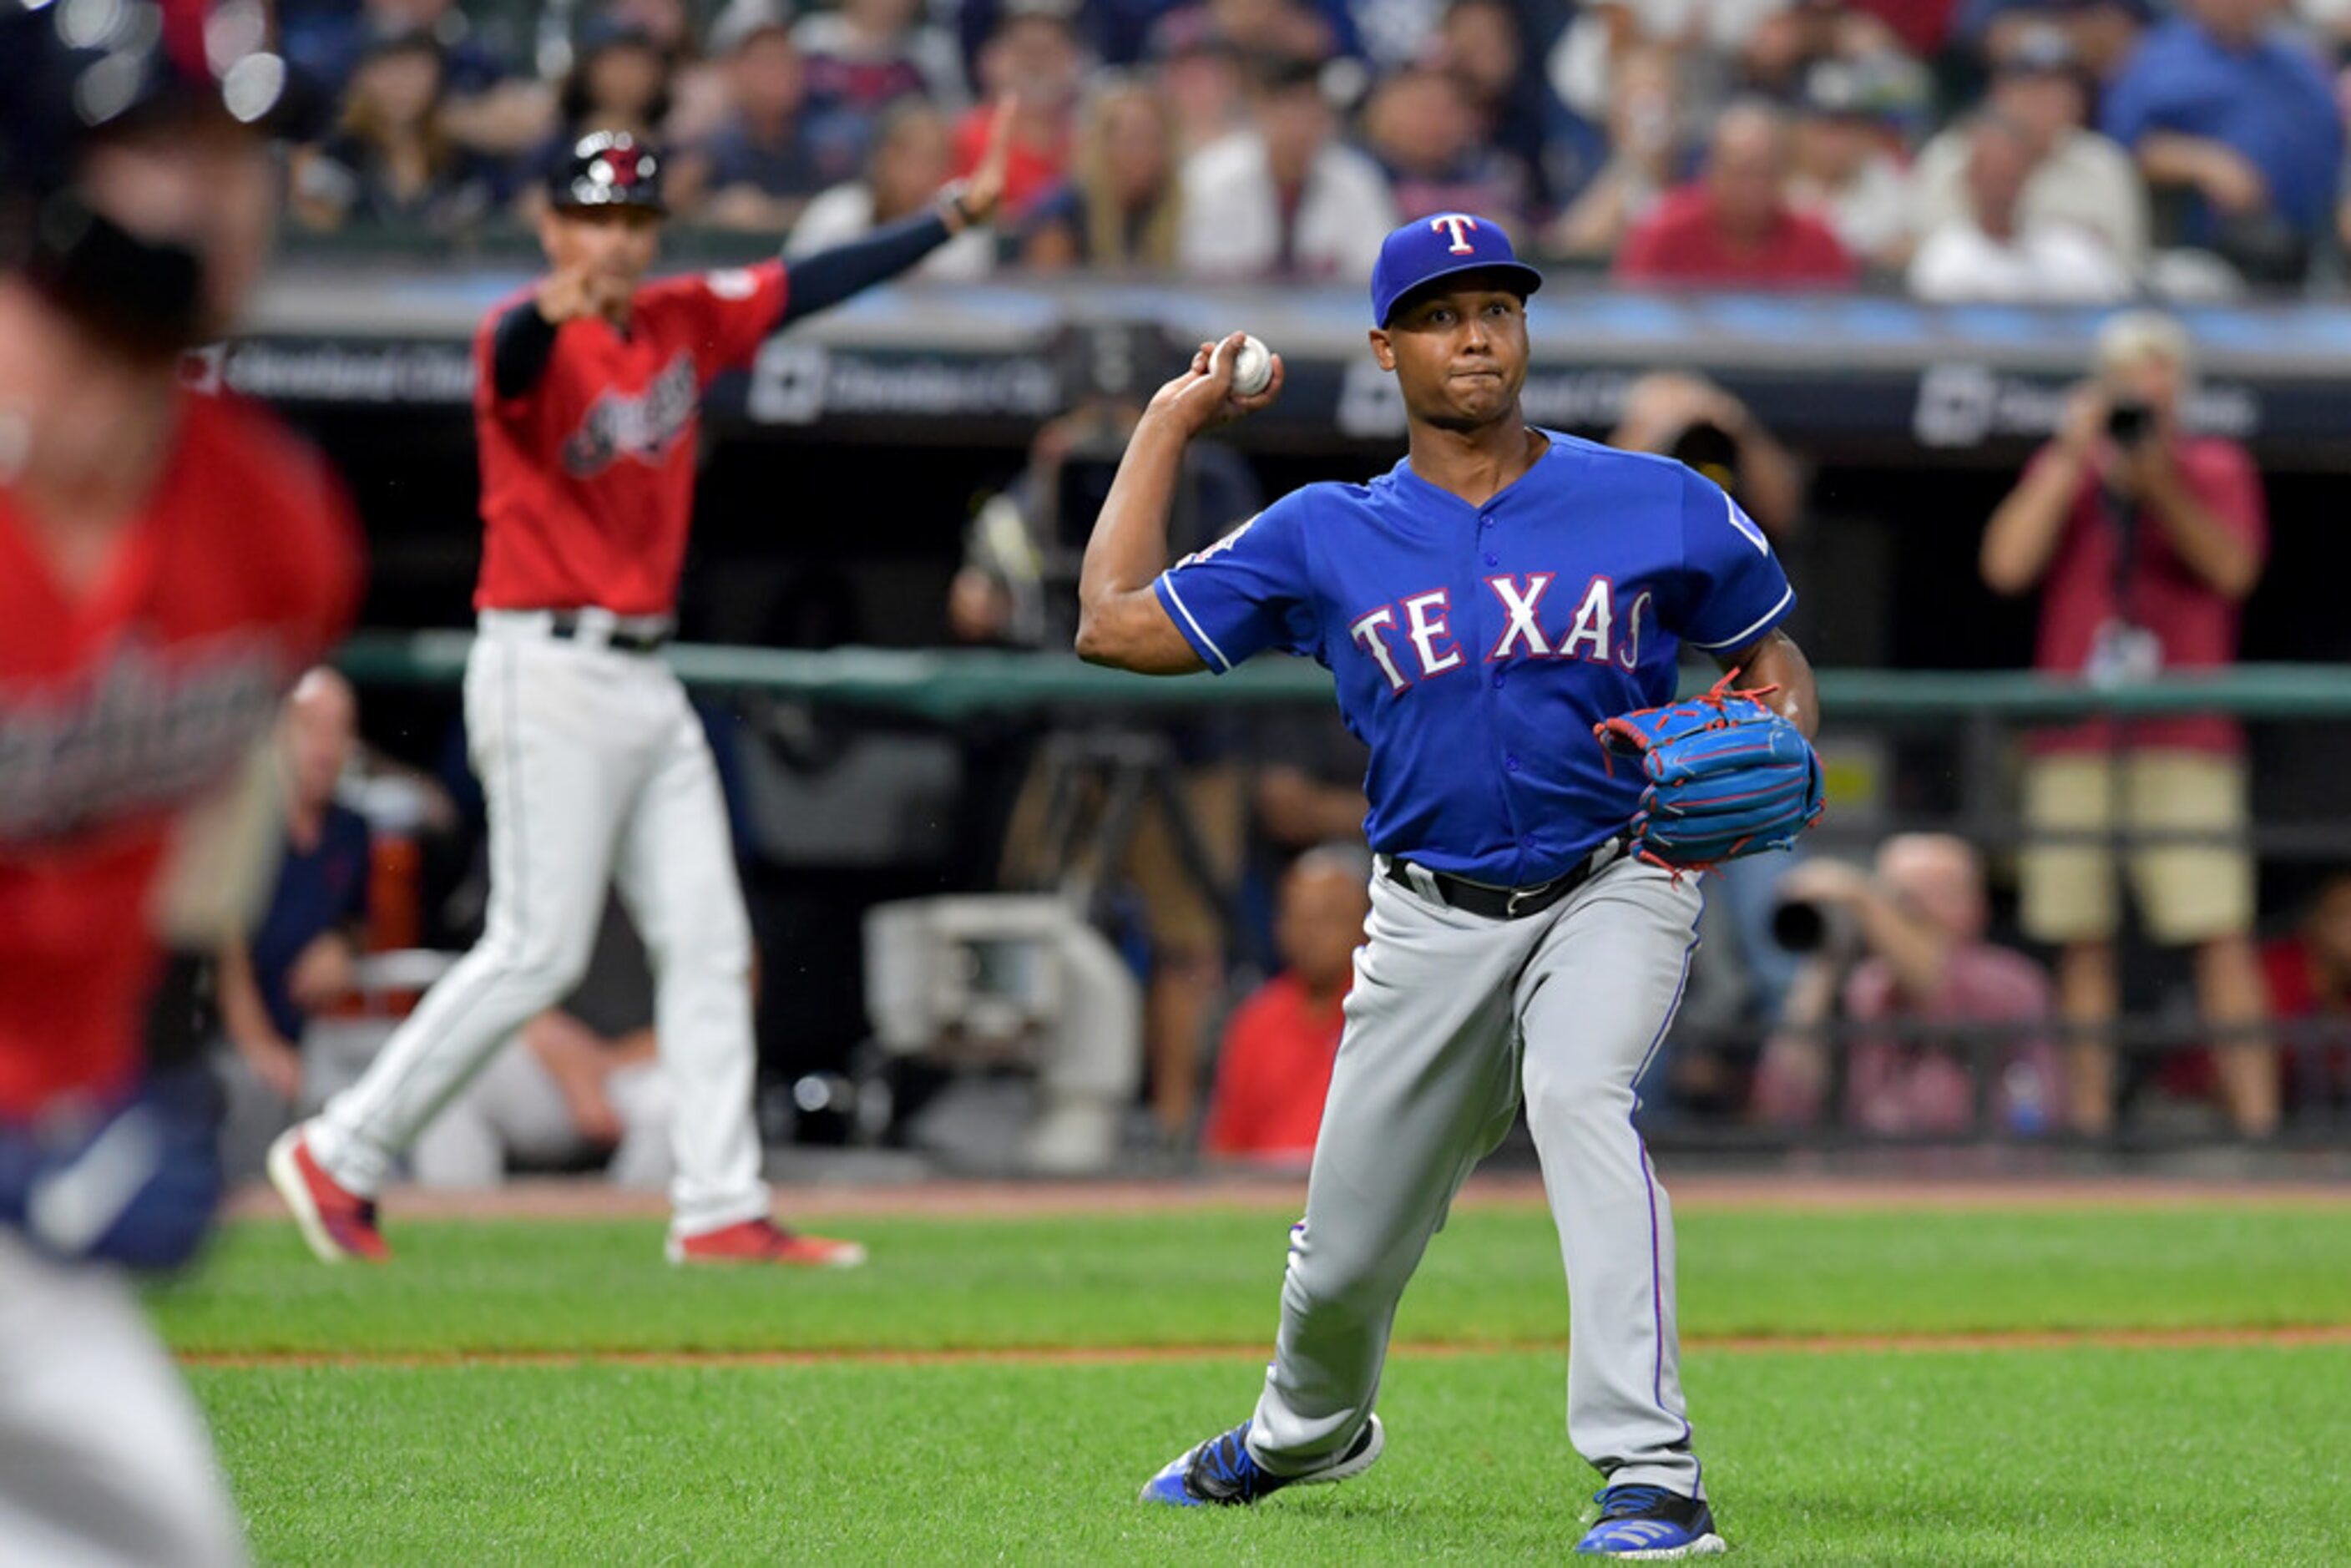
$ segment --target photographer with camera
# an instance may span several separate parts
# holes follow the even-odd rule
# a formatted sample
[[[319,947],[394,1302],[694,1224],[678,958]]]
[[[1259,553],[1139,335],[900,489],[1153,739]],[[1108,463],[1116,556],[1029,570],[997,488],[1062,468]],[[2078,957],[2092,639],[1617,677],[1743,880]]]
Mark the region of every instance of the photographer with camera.
[[[1808,481],[1802,465],[1737,397],[1704,376],[1686,371],[1656,371],[1641,376],[1626,389],[1618,423],[1607,439],[1612,447],[1673,456],[1736,497],[1744,510],[1776,542],[1785,542],[1799,529]]]
[[[1757,1072],[1753,1103],[1758,1120],[1787,1127],[1813,1124],[1834,1102],[1846,1124],[1885,1135],[1949,1135],[1977,1129],[1980,1095],[1970,1057],[1979,1048],[1975,1031],[2011,1027],[1993,1047],[1999,1070],[1982,1099],[1998,1128],[2023,1135],[2045,1130],[2059,1118],[2058,1056],[2041,1029],[2050,1016],[2050,987],[2040,967],[2024,956],[1984,940],[1989,911],[1981,863],[1972,846],[1952,835],[1917,833],[1890,837],[1879,849],[1874,873],[1840,861],[1815,858],[1792,867],[1781,880],[1774,939],[1804,956]],[[1839,1018],[1859,1029],[1844,1055],[1841,1087],[1823,1026]]]
[[[2162,671],[2223,667],[2235,660],[2241,605],[2261,578],[2267,541],[2263,492],[2250,454],[2234,441],[2182,432],[2179,409],[2193,370],[2188,339],[2177,322],[2156,313],[2131,313],[2110,319],[2098,339],[2096,379],[2074,392],[2063,428],[1991,518],[1980,557],[1985,583],[2005,596],[2043,590],[2036,667],[2111,688],[2153,681]],[[2118,1010],[2116,867],[2104,834],[2121,838],[2144,932],[2158,946],[2192,947],[2199,1016],[2223,1038],[2217,1054],[2223,1096],[2237,1131],[2254,1137],[2273,1130],[2279,1111],[2273,1049],[2257,1036],[2267,1016],[2262,975],[2250,936],[2254,915],[2254,863],[2241,839],[2248,821],[2243,734],[2233,719],[2215,714],[2100,718],[2035,735],[2023,789],[2027,832],[2067,835],[2067,842],[2029,845],[2022,858],[2022,923],[2028,936],[2058,946],[2060,1008],[2070,1030],[2071,1122],[2080,1132],[2105,1133],[2116,1114],[2115,1052],[2105,1034]],[[2132,844],[2144,833],[2199,835],[2192,840]]]
[[[1078,573],[1084,548],[1141,410],[1118,392],[1087,383],[1082,363],[1075,374],[1089,387],[1068,412],[1040,428],[1023,473],[977,508],[947,606],[950,630],[960,642],[1067,649],[1076,628]],[[1177,826],[1163,800],[1147,797],[1119,852],[1120,864],[1106,869],[1131,887],[1151,956],[1145,1028],[1153,1107],[1162,1142],[1173,1148],[1188,1140],[1198,1108],[1202,1061],[1215,1003],[1221,997],[1229,937],[1225,915],[1185,864]],[[1161,727],[1181,768],[1182,810],[1216,876],[1229,880],[1240,867],[1248,828],[1248,790],[1236,726],[1212,719]],[[1262,495],[1246,460],[1230,447],[1207,442],[1189,448],[1167,528],[1178,552],[1206,548],[1261,508]],[[1006,828],[1002,873],[1008,887],[1050,885],[1064,868],[1050,863],[1055,779],[1050,751],[1041,749],[1032,762]],[[1077,810],[1089,828],[1099,827],[1110,803],[1097,779],[1081,789]],[[1145,344],[1132,358],[1147,363]]]

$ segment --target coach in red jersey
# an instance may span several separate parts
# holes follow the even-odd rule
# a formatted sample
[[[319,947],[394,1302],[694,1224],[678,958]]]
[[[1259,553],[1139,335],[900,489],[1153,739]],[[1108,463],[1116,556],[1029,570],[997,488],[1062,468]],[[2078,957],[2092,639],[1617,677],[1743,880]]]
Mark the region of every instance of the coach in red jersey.
[[[119,1271],[183,1261],[206,1229],[219,1186],[213,1103],[200,1064],[148,1061],[141,1022],[170,944],[207,947],[244,915],[236,894],[259,889],[258,834],[235,831],[236,786],[285,687],[343,630],[358,586],[355,538],[341,495],[319,460],[259,410],[181,387],[181,354],[225,328],[265,263],[276,175],[252,123],[266,112],[286,73],[253,26],[210,14],[202,0],[125,0],[110,7],[0,5],[0,1561],[234,1564],[245,1549],[196,1413]]]
[[[990,219],[1002,193],[1010,104],[998,106],[991,152],[968,184],[947,187],[931,212],[805,259],[646,283],[664,215],[660,154],[622,132],[590,133],[557,173],[539,234],[554,270],[528,293],[495,311],[478,336],[476,410],[486,534],[465,700],[470,745],[488,807],[492,891],[484,936],[396,1032],[360,1082],[272,1148],[269,1173],[316,1253],[326,1260],[386,1258],[373,1200],[432,1118],[524,1023],[570,992],[588,965],[608,884],[616,885],[644,943],[656,984],[655,1031],[674,1096],[671,1260],[850,1266],[864,1259],[857,1244],[794,1233],[774,1224],[753,1113],[752,946],[715,763],[685,691],[654,653],[669,634],[691,514],[701,394],[715,376],[747,365],[769,334],[911,267],[967,225]]]

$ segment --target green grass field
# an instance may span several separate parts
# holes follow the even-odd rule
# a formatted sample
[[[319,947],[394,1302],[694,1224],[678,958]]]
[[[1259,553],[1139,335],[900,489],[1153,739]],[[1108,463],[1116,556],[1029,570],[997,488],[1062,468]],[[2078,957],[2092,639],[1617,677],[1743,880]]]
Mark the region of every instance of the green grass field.
[[[661,1263],[656,1223],[447,1221],[398,1228],[399,1263],[373,1272],[314,1265],[286,1226],[236,1225],[201,1276],[154,1298],[159,1324],[184,1354],[263,1560],[291,1563],[1520,1562],[1564,1554],[1597,1483],[1563,1438],[1565,1297],[1548,1219],[1533,1210],[1465,1211],[1437,1241],[1405,1303],[1381,1407],[1392,1433],[1387,1458],[1359,1482],[1289,1493],[1255,1511],[1160,1512],[1133,1503],[1144,1477],[1182,1448],[1246,1416],[1270,1345],[1288,1213],[1213,1210],[1114,1218],[895,1219],[844,1227],[872,1245],[875,1261],[857,1273],[677,1273]],[[1739,1559],[1785,1563],[2334,1563],[2351,1559],[2351,1343],[2097,1343],[2095,1335],[2351,1325],[2351,1207],[2254,1206],[2153,1210],[1691,1212],[1681,1219],[1686,1377],[1719,1519]],[[1839,1337],[1993,1335],[1983,1349],[1843,1348]],[[1063,1349],[1181,1351],[1177,1356],[1052,1356]],[[1997,1343],[2022,1333],[2084,1334],[2081,1343]],[[806,1362],[758,1364],[760,1353],[830,1353]]]

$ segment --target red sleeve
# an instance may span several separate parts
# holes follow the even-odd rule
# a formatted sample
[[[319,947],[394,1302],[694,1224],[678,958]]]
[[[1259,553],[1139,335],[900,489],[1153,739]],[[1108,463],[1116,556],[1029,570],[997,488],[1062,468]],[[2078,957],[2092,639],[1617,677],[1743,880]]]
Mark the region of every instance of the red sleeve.
[[[362,605],[367,568],[365,536],[354,510],[338,485],[336,500],[333,580],[334,585],[329,612],[323,622],[329,645],[340,641],[357,623]]]
[[[747,367],[759,347],[779,324],[789,292],[789,279],[781,260],[771,260],[750,267],[724,269],[652,284],[639,296],[639,308],[665,333],[674,332],[678,342],[694,353],[700,380],[705,384],[728,370]]]

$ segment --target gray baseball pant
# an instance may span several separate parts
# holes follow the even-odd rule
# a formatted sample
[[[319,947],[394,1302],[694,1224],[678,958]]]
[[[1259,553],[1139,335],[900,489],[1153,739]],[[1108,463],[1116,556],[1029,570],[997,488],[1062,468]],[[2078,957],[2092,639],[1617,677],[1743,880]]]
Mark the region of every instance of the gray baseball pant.
[[[108,1266],[61,1262],[41,1256],[6,1229],[0,1229],[0,1561],[15,1568],[236,1568],[247,1561],[242,1531],[197,1409],[171,1359],[147,1325],[129,1278]]]
[[[1292,1229],[1277,1348],[1248,1440],[1254,1458],[1275,1473],[1303,1474],[1342,1454],[1374,1411],[1396,1302],[1464,1178],[1508,1132],[1522,1093],[1562,1247],[1574,1317],[1569,1360],[1567,1424],[1573,1446],[1614,1484],[1652,1484],[1704,1496],[1678,1376],[1671,1211],[1633,1121],[1635,1084],[1661,1043],[1686,982],[1701,902],[1695,880],[1621,858],[1549,911],[1510,922],[1468,915],[1378,876],[1310,1179],[1305,1219]]]

